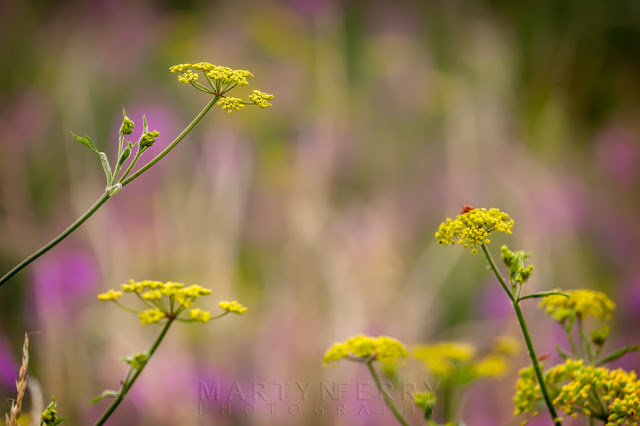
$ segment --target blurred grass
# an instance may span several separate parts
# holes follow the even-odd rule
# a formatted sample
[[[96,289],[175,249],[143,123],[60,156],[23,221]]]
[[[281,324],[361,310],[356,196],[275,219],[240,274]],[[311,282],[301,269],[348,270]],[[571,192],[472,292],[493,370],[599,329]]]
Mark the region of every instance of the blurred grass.
[[[514,332],[511,317],[502,317],[492,282],[478,258],[456,250],[435,247],[433,235],[440,221],[457,213],[464,204],[499,207],[514,216],[517,228],[507,244],[533,252],[532,290],[556,287],[603,287],[619,304],[613,340],[637,342],[640,336],[633,325],[640,314],[638,195],[638,108],[640,25],[638,5],[633,1],[502,2],[309,2],[112,2],[4,2],[0,7],[0,93],[3,100],[0,110],[0,266],[7,270],[63,228],[99,196],[104,178],[95,157],[71,139],[68,131],[89,135],[112,156],[123,105],[140,127],[143,113],[167,144],[208,101],[202,94],[177,83],[167,68],[176,63],[202,60],[254,72],[253,87],[276,95],[271,109],[227,115],[214,110],[172,154],[110,202],[79,231],[45,257],[51,261],[21,273],[0,291],[0,351],[17,359],[23,330],[34,331],[32,374],[41,381],[44,394],[58,395],[60,412],[83,424],[92,421],[99,410],[85,403],[106,388],[115,388],[124,370],[117,358],[143,349],[154,333],[112,307],[99,305],[93,294],[133,278],[183,281],[215,288],[211,301],[236,298],[249,307],[246,317],[174,330],[122,409],[120,421],[146,424],[381,424],[380,418],[325,416],[197,416],[197,381],[223,376],[244,381],[363,379],[350,365],[331,372],[320,368],[321,354],[331,343],[357,333],[391,334],[407,344],[453,338],[473,340],[481,333]],[[510,419],[513,374],[490,392],[475,393],[476,404],[496,408],[496,419]],[[96,273],[81,279],[74,269],[55,277],[49,268],[80,252],[88,253]],[[534,338],[544,347],[554,329],[532,306],[526,313],[535,325]],[[0,396],[12,397],[12,377],[0,384]],[[638,368],[638,358],[631,355],[627,367]]]

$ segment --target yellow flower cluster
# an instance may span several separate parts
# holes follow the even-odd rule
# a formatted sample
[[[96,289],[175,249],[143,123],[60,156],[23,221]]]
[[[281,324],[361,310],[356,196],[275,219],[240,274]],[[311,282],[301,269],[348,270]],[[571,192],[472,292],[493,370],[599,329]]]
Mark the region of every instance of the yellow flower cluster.
[[[112,300],[114,301],[118,299],[123,293],[120,291],[116,291],[112,289],[111,288],[108,292],[97,295],[99,299],[105,301]]]
[[[201,296],[211,294],[212,290],[196,285],[186,286],[182,283],[154,281],[148,280],[138,282],[130,280],[128,284],[122,284],[122,291],[109,290],[105,293],[99,294],[98,299],[106,301],[113,301],[127,310],[137,313],[142,324],[158,323],[165,319],[184,321],[195,321],[206,322],[218,317],[212,317],[210,312],[199,309],[190,309],[188,316],[179,316],[187,309],[191,307],[196,299]],[[120,304],[117,299],[124,293],[134,293],[145,305],[148,309],[140,311],[128,308]],[[234,300],[233,302],[220,302],[220,307],[226,311],[223,315],[231,312],[240,314],[245,312],[246,308]]]
[[[221,106],[223,110],[226,110],[230,115],[234,110],[238,111],[245,106],[240,98],[232,97],[222,97],[217,104],[217,105]]]
[[[606,426],[625,425],[637,425],[640,420],[640,384],[634,372],[627,372],[621,369],[611,370],[604,367],[585,366],[583,360],[576,360],[568,359],[565,363],[554,367],[544,374],[544,379],[553,399],[553,404],[558,406],[566,415],[575,417],[579,414],[594,418],[607,419]],[[543,399],[540,390],[533,368],[529,367],[521,371],[516,387],[516,394],[514,398],[515,408],[515,414],[530,413],[536,414],[534,404]]]
[[[405,358],[409,355],[404,345],[394,338],[384,336],[376,337],[372,337],[361,335],[353,337],[342,343],[338,342],[326,351],[322,361],[326,364],[333,365],[342,359],[352,357],[359,358],[363,360],[371,358],[377,360],[389,363],[395,363],[400,358]]]
[[[250,100],[263,109],[273,106],[267,101],[273,99],[274,96],[269,94],[263,93],[257,90],[253,90],[253,94],[249,96]]]
[[[457,216],[454,220],[448,218],[440,226],[438,230],[435,234],[439,244],[447,245],[456,243],[461,244],[466,248],[470,248],[474,254],[477,253],[476,245],[488,244],[490,241],[488,237],[494,231],[506,234],[510,234],[513,226],[513,221],[508,214],[494,208],[487,211],[484,207],[468,211]]]
[[[580,289],[578,290],[569,290],[565,291],[570,297],[558,295],[546,296],[540,304],[540,307],[546,307],[546,312],[551,315],[558,321],[562,322],[568,318],[573,318],[576,316],[583,318],[590,315],[601,320],[609,320],[615,307],[615,303],[603,293],[598,291]]]
[[[220,307],[226,311],[231,313],[242,314],[248,309],[236,301],[230,301],[232,302],[225,301],[221,301],[219,304]]]
[[[506,369],[508,356],[516,352],[517,344],[512,338],[496,338],[493,349],[480,358],[476,357],[477,349],[471,344],[452,342],[442,342],[429,345],[422,345],[415,347],[412,351],[412,357],[423,361],[427,370],[436,378],[444,382],[463,384],[482,378],[500,376]]]
[[[236,86],[244,86],[248,85],[248,78],[254,77],[252,73],[246,70],[234,70],[230,68],[216,65],[206,62],[201,62],[193,64],[188,63],[176,65],[170,67],[170,72],[175,73],[179,73],[178,79],[180,83],[190,84],[197,89],[206,93],[218,96],[220,99],[217,104],[230,113],[234,110],[238,111],[246,105],[256,105],[262,108],[267,108],[272,105],[267,101],[273,99],[273,95],[254,90],[250,97],[251,103],[243,102],[240,98],[224,96],[225,94]],[[203,73],[210,88],[198,83],[199,76],[198,72]]]
[[[193,320],[202,322],[206,322],[210,320],[211,320],[211,315],[209,312],[201,310],[202,309],[191,309],[190,311],[190,315]]]
[[[148,309],[142,312],[138,313],[140,320],[141,324],[147,324],[156,323],[160,321],[161,319],[165,318],[166,314],[162,310],[155,308],[157,309]]]
[[[192,70],[187,70],[187,71],[182,74],[182,75],[178,76],[178,81],[182,83],[188,84],[189,83],[198,81],[198,74],[193,72]]]

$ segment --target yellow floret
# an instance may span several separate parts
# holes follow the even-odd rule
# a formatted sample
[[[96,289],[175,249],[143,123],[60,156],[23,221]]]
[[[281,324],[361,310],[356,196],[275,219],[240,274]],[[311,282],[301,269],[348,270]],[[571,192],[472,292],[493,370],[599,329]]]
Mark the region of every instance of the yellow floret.
[[[241,99],[233,97],[222,97],[217,104],[217,105],[221,106],[223,110],[227,110],[230,114],[234,110],[238,111],[245,106],[241,103],[242,101]]]
[[[323,363],[333,365],[342,359],[352,356],[364,359],[372,357],[376,360],[392,363],[394,363],[400,358],[405,358],[409,355],[404,345],[395,339],[385,336],[377,337],[370,337],[361,335],[353,337],[342,343],[335,343],[332,347],[328,349],[323,358]]]
[[[141,321],[141,324],[149,324],[158,322],[166,316],[166,314],[158,309],[149,309],[139,313],[138,315]]]
[[[510,234],[513,226],[513,221],[508,214],[494,208],[489,209],[488,211],[484,208],[479,208],[467,212],[457,216],[455,220],[448,218],[440,226],[438,230],[435,234],[439,244],[448,245],[458,243],[469,249],[475,254],[477,250],[476,246],[482,246],[489,243],[488,236],[494,231],[506,234]]]
[[[219,302],[219,306],[223,309],[231,313],[242,314],[248,309],[236,301],[235,300],[230,302],[226,301],[223,301]]]
[[[273,106],[267,101],[273,99],[274,96],[269,94],[263,93],[257,90],[253,90],[253,94],[249,96],[250,100],[254,102],[255,104],[264,109]]]
[[[117,300],[122,294],[122,292],[113,290],[114,289],[109,289],[108,292],[97,295],[98,299],[105,301],[112,300]]]
[[[562,322],[573,315],[577,315],[583,318],[590,315],[601,320],[609,320],[615,307],[615,303],[603,293],[598,291],[579,289],[581,290],[567,290],[566,292],[570,297],[558,295],[546,296],[540,304],[541,307],[546,307],[546,312],[551,315],[557,320]]]
[[[192,309],[191,308],[190,313],[191,318],[197,321],[206,322],[210,320],[211,320],[211,316],[210,312],[201,310],[202,309]]]

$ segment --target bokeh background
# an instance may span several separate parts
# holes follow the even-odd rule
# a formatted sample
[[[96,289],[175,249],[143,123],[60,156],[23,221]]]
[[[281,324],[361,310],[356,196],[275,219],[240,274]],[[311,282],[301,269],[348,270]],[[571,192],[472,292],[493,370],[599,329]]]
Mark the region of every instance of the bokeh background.
[[[501,243],[531,252],[536,271],[527,286],[533,291],[558,287],[602,289],[618,303],[608,348],[640,342],[640,224],[637,211],[640,204],[640,4],[632,0],[446,1],[156,1],[2,1],[0,6],[0,265],[3,273],[69,225],[102,194],[104,176],[96,157],[69,135],[86,133],[113,159],[123,105],[140,135],[143,113],[160,135],[155,152],[170,142],[208,101],[208,96],[180,83],[167,69],[176,63],[204,61],[252,71],[251,87],[233,92],[245,98],[253,87],[276,95],[271,109],[247,108],[230,116],[216,107],[171,154],[115,197],[75,233],[0,289],[0,401],[13,398],[24,331],[31,332],[31,370],[46,404],[55,393],[61,414],[72,417],[71,424],[91,424],[107,404],[87,404],[105,389],[117,389],[126,370],[119,358],[148,349],[160,328],[140,325],[135,317],[95,298],[96,294],[134,278],[194,283],[215,289],[207,301],[214,311],[218,300],[237,299],[250,308],[247,313],[207,324],[176,324],[110,424],[169,425],[391,425],[395,422],[374,397],[366,414],[358,412],[354,384],[370,382],[362,366],[344,363],[333,369],[322,368],[321,356],[333,342],[360,333],[392,335],[407,344],[459,339],[485,348],[496,335],[520,336],[506,297],[478,257],[456,247],[438,247],[433,234],[441,221],[458,213],[462,205],[497,207],[510,213],[516,223],[512,236],[491,242],[495,256]],[[528,363],[523,350],[504,377],[470,387],[460,417],[470,425],[514,425],[512,399],[517,370]],[[550,353],[562,339],[561,331],[531,302],[525,310],[540,354]],[[346,383],[345,416],[336,410],[339,401],[322,401],[321,384]],[[251,385],[267,382],[269,401],[251,401]],[[218,384],[222,401],[201,401],[203,385]],[[633,370],[640,366],[640,356],[631,354],[617,363]],[[429,377],[413,371],[405,379],[421,385]],[[304,401],[295,382],[312,385]],[[236,381],[246,401],[235,394],[227,398]],[[324,414],[313,413],[314,404],[325,402]],[[244,414],[245,405],[254,402],[256,414]],[[300,404],[300,413],[290,415],[291,404]],[[29,395],[25,410],[39,403]]]

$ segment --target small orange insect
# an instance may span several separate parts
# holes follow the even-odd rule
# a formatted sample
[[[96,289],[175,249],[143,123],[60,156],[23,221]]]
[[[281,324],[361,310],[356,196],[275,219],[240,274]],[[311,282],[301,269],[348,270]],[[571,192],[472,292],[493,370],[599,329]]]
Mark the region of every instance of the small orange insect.
[[[545,353],[547,354],[543,354],[538,357],[538,360],[541,361],[545,360],[546,359],[552,354],[548,353]]]
[[[468,205],[464,205],[462,210],[460,214],[468,213],[469,212],[475,209],[475,207]]]

